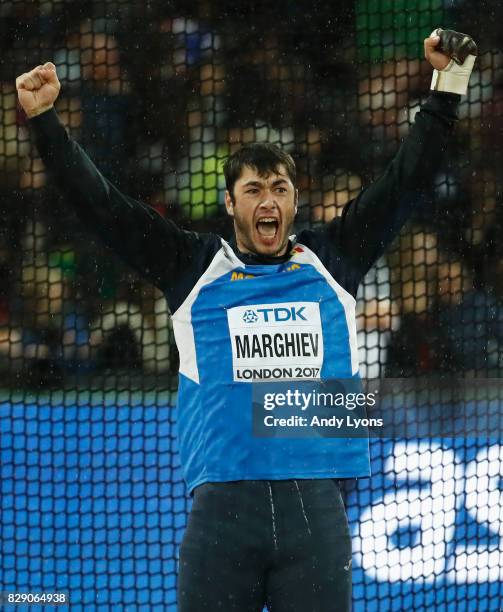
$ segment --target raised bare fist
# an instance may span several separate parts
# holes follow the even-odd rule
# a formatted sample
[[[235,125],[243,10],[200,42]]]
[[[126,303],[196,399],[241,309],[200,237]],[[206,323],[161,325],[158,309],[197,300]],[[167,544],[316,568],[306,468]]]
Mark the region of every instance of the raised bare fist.
[[[26,114],[30,118],[40,114],[53,107],[54,103],[58,96],[61,86],[56,73],[55,64],[48,62],[43,65],[40,65],[30,71],[19,76],[16,80],[16,85],[19,101]]]

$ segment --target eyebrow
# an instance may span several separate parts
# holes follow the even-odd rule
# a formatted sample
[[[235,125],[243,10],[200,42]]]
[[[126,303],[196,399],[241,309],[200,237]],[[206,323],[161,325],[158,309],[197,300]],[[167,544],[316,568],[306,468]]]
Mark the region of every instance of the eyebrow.
[[[252,186],[257,186],[259,187],[263,185],[263,182],[254,180],[251,180],[244,183],[243,187]],[[276,186],[282,183],[287,183],[287,179],[281,178],[274,181],[273,180],[272,186]]]

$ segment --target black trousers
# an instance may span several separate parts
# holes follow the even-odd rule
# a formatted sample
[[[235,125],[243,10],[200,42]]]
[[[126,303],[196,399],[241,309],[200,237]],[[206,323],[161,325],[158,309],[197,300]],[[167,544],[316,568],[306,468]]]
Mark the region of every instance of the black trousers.
[[[347,519],[338,481],[330,479],[277,481],[245,481],[203,484],[195,489],[193,506],[180,550],[178,584],[178,612],[212,612],[216,611],[261,612],[265,604],[270,612],[348,612],[351,608],[351,545]]]

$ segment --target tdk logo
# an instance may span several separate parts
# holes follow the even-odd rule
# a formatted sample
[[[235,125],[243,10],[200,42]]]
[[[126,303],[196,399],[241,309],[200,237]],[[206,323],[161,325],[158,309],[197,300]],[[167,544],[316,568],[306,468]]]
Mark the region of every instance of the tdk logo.
[[[243,321],[246,323],[253,323],[258,321],[258,317],[254,310],[246,310],[243,315]]]
[[[255,311],[250,309],[245,311],[242,318],[245,323],[255,323],[261,319],[264,323],[294,321],[308,321],[302,312],[305,311],[305,306],[299,307],[292,306],[290,307],[260,308]]]

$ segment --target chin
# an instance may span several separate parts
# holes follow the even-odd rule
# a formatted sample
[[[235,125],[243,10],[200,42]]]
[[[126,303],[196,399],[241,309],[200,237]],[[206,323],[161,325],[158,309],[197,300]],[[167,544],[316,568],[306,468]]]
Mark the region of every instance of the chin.
[[[268,256],[278,256],[285,253],[285,252],[288,247],[288,239],[289,235],[281,237],[277,234],[271,239],[266,239],[257,232],[251,231],[240,235],[236,234],[238,246],[242,252],[246,252]]]
[[[272,244],[266,244],[262,241],[255,242],[254,247],[255,252],[259,254],[271,256],[278,256],[284,253],[287,247],[287,243],[280,243],[275,240]]]

